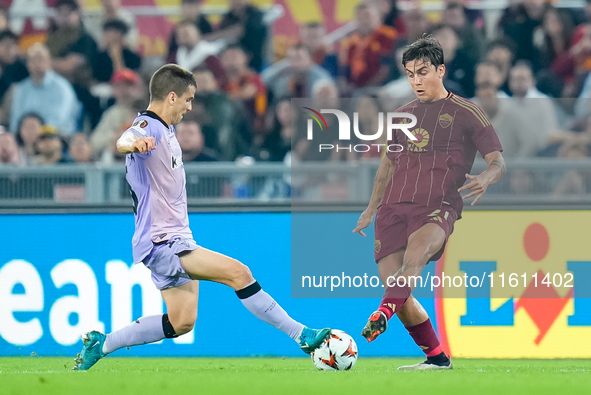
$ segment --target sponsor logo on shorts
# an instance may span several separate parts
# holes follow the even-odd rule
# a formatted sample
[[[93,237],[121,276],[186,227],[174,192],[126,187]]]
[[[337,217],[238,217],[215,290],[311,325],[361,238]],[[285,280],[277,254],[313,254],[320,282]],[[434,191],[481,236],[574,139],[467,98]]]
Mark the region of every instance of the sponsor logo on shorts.
[[[374,249],[376,253],[379,253],[381,249],[381,241],[379,240],[375,240],[374,245]]]
[[[441,127],[445,128],[449,127],[452,123],[454,118],[450,115],[446,113],[440,116],[439,117],[439,123]]]

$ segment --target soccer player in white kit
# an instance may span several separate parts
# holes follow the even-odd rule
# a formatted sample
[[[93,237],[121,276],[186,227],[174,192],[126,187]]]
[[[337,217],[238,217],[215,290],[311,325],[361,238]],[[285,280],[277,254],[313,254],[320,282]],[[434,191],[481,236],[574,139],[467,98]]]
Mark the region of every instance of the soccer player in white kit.
[[[121,329],[105,335],[97,331],[88,332],[82,337],[84,345],[76,360],[75,370],[88,370],[101,358],[121,348],[150,343],[182,335],[193,329],[197,315],[199,280],[208,280],[224,284],[234,289],[244,306],[255,316],[282,331],[296,341],[304,352],[310,353],[320,346],[330,333],[329,327],[319,330],[309,328],[291,318],[271,296],[263,291],[247,266],[236,260],[197,245],[193,239],[188,220],[185,173],[182,158],[182,154],[173,125],[181,121],[184,114],[190,110],[196,87],[193,74],[176,65],[168,64],[156,71],[150,81],[150,103],[148,109],[139,114],[131,126],[116,143],[119,152],[126,154],[126,178],[130,185],[135,216],[135,232],[132,240],[134,263],[141,262],[151,270],[154,283],[161,293],[167,308],[167,314],[142,317]]]

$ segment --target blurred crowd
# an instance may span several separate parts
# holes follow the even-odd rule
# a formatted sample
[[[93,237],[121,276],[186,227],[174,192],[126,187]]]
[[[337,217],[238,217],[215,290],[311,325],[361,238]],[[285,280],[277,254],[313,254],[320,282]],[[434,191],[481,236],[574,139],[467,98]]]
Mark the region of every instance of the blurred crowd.
[[[331,43],[324,24],[312,21],[299,27],[300,38],[286,50],[283,59],[269,56],[271,33],[263,12],[247,0],[230,0],[230,7],[216,26],[203,14],[200,0],[182,0],[182,18],[170,35],[167,58],[149,62],[135,49],[138,37],[135,16],[121,7],[120,0],[102,0],[102,15],[87,16],[77,0],[58,0],[45,40],[21,49],[18,36],[9,30],[9,13],[0,10],[0,125],[0,164],[43,165],[68,162],[109,164],[123,161],[114,144],[148,102],[147,84],[153,70],[168,61],[193,71],[198,85],[192,110],[176,128],[184,162],[233,161],[247,156],[257,161],[326,160],[362,160],[381,156],[380,152],[317,153],[301,132],[299,116],[290,106],[292,98],[307,98],[312,103],[333,103],[339,98],[352,98],[353,111],[358,111],[360,132],[370,134],[378,130],[379,113],[393,110],[415,98],[401,65],[403,47],[426,33],[432,34],[443,46],[447,71],[444,82],[448,90],[479,103],[497,130],[507,157],[549,157],[582,158],[589,156],[591,128],[591,0],[581,9],[559,9],[544,0],[515,0],[504,10],[493,28],[486,25],[483,11],[466,8],[461,2],[445,1],[443,12],[426,14],[419,6],[401,12],[396,0],[361,0],[355,9],[356,30]]]

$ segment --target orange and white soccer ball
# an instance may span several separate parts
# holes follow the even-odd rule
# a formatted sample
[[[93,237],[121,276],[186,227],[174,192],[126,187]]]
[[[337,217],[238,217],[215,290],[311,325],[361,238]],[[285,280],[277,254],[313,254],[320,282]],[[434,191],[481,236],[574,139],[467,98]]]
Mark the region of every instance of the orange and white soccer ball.
[[[357,346],[352,337],[345,332],[340,330],[332,330],[329,338],[318,348],[311,354],[314,365],[320,370],[336,371],[339,370],[349,370],[355,365],[358,355],[358,351]]]

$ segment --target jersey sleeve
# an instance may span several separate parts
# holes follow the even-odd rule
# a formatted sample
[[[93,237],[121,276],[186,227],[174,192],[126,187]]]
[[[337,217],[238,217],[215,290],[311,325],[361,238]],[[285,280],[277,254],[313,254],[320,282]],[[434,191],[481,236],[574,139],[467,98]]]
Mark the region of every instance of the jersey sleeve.
[[[157,148],[162,137],[161,133],[161,129],[158,124],[156,120],[150,119],[146,119],[143,117],[138,117],[133,123],[131,127],[126,130],[126,132],[130,132],[139,137],[154,137],[155,141],[155,146]],[[145,154],[135,153],[134,155],[140,158],[146,158],[151,156],[155,150],[151,150]]]
[[[492,125],[486,116],[483,110],[479,107],[475,106],[474,110],[470,110],[467,116],[470,120],[469,129],[470,136],[479,153],[483,156],[496,151],[502,152],[502,147],[499,139]]]

